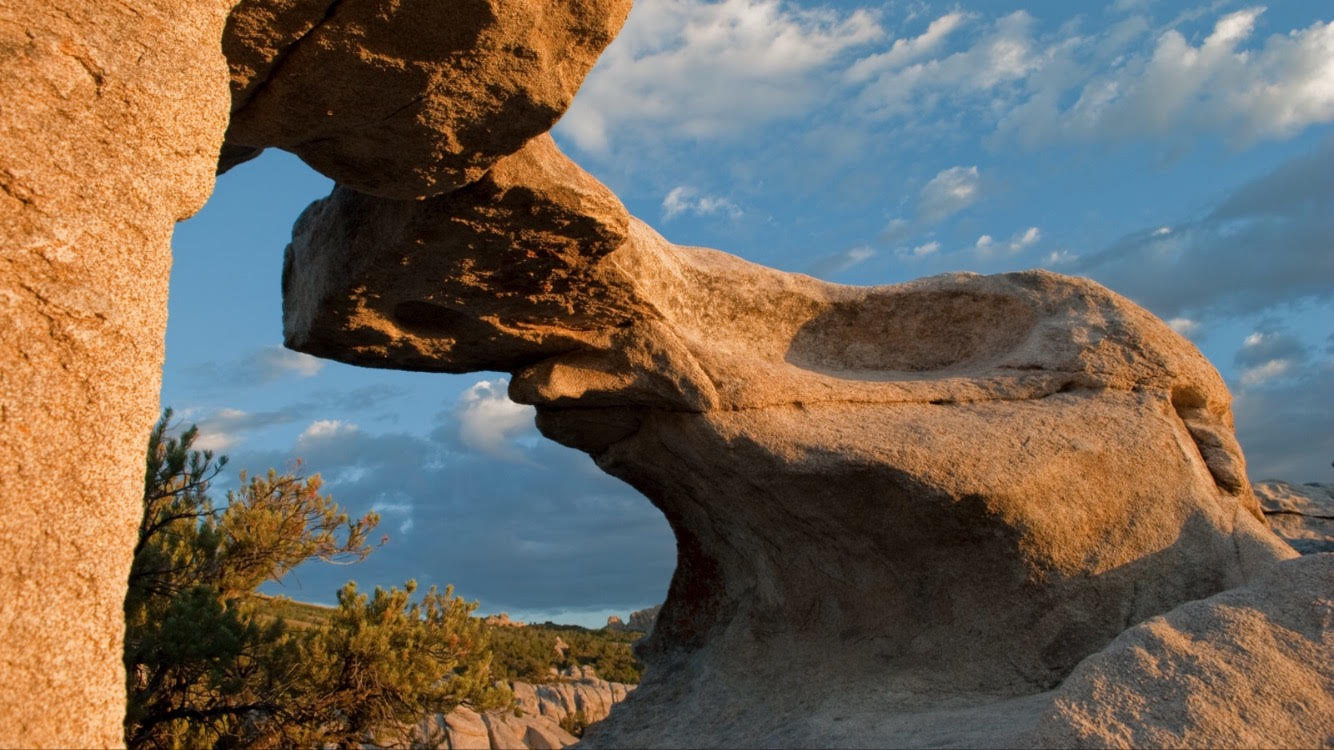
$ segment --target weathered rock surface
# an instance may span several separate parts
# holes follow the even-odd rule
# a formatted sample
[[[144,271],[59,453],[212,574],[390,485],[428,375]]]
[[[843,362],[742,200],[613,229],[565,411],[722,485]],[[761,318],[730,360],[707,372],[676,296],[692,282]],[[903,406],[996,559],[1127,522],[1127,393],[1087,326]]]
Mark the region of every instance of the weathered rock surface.
[[[386,739],[375,746],[384,747],[404,745],[458,750],[462,748],[477,750],[513,750],[520,748],[535,750],[555,750],[573,744],[579,740],[560,726],[561,720],[579,713],[587,724],[605,719],[614,705],[622,701],[636,686],[602,681],[589,667],[563,672],[560,680],[536,685],[517,681],[510,683],[518,710],[497,710],[480,714],[462,705],[448,714],[438,714],[409,729],[402,743]]]
[[[1190,344],[1140,308],[1088,281],[1041,272],[940,276],[891,287],[850,288],[762,268],[716,251],[674,246],[628,214],[612,194],[563,156],[545,135],[628,10],[628,1],[244,0],[222,35],[229,2],[100,4],[19,0],[0,9],[0,222],[9,243],[0,272],[7,334],[0,376],[1,556],[7,563],[0,621],[0,745],[98,746],[118,743],[123,707],[120,609],[139,508],[143,439],[156,413],[171,223],[194,212],[209,191],[229,106],[233,117],[222,167],[274,146],[289,149],[342,184],[299,219],[284,271],[285,336],[292,347],[359,365],[434,371],[509,370],[513,398],[536,405],[544,434],[585,451],[660,507],[678,535],[679,561],[668,598],[644,647],[647,681],[587,739],[600,745],[942,745],[1064,743],[1328,744],[1329,557],[1277,564],[1297,554],[1267,529],[1232,432],[1229,397],[1218,375]],[[536,723],[519,730],[493,717],[435,717],[464,744],[552,741]],[[581,705],[567,684],[538,705]],[[611,705],[595,690],[583,699],[591,711]],[[232,66],[229,97],[219,38]]]
[[[227,69],[218,44],[230,2],[12,0],[0,4],[0,276],[0,560],[0,747],[99,747],[122,743],[126,682],[122,662],[123,600],[142,504],[145,439],[156,417],[166,318],[171,230],[201,206],[209,193],[228,110]]]
[[[1334,552],[1334,485],[1317,483],[1293,484],[1277,480],[1267,480],[1254,484],[1254,491],[1265,515],[1274,532],[1302,554]]]
[[[1285,748],[1334,746],[1334,555],[1320,554],[1286,562],[1252,584],[1185,605],[1126,631],[1104,650],[1082,662],[1057,692],[1037,726],[1036,743],[1056,747],[1226,747]]]
[[[630,613],[627,623],[627,629],[647,633],[651,632],[654,623],[661,609],[661,605],[654,605],[654,606]]]
[[[987,277],[957,273],[890,287],[852,288],[763,268],[716,251],[674,246],[628,214],[609,192],[563,157],[548,139],[536,139],[468,188],[424,201],[395,201],[337,189],[297,222],[285,269],[285,329],[289,347],[358,364],[435,371],[509,370],[512,398],[536,405],[543,434],[590,453],[601,467],[644,492],[665,514],[678,536],[678,565],[666,603],[641,651],[650,671],[626,706],[589,736],[592,745],[826,744],[827,726],[840,716],[867,729],[847,743],[894,744],[893,715],[924,717],[947,706],[962,711],[1048,691],[1125,629],[1174,607],[1248,582],[1296,553],[1267,529],[1231,430],[1230,398],[1218,374],[1191,345],[1150,314],[1092,282],[1038,271]],[[774,716],[798,717],[802,726],[775,733]]]
[[[271,146],[287,149],[344,186],[370,194],[406,198],[443,194],[476,181],[501,157],[516,151],[528,140],[547,131],[564,112],[589,69],[623,23],[632,0],[241,0],[230,16],[223,42],[231,71],[232,113],[221,169],[228,168]]]

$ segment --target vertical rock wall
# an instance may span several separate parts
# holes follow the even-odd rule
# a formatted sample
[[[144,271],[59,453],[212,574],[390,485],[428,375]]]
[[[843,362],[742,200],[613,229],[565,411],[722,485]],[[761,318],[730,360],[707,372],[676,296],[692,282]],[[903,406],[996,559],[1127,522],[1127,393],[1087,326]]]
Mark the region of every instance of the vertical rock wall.
[[[95,747],[121,745],[125,697],[122,651],[124,590],[141,507],[144,441],[157,412],[166,318],[171,233],[175,222],[195,213],[209,195],[230,101],[220,38],[231,0],[88,2],[84,0],[11,0],[0,5],[0,301],[0,589],[0,746]]]

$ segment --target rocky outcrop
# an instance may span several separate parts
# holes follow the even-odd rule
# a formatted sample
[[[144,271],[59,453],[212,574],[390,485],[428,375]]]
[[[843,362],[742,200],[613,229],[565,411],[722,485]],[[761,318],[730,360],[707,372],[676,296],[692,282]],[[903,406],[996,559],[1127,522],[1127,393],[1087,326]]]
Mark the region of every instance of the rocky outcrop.
[[[646,633],[651,632],[654,623],[661,609],[661,605],[654,605],[654,606],[630,613],[627,625],[627,629]]]
[[[509,370],[512,398],[535,405],[543,434],[590,453],[601,467],[637,487],[664,512],[678,536],[678,565],[666,603],[640,653],[649,666],[644,684],[620,711],[588,736],[593,745],[823,744],[813,730],[841,715],[880,722],[854,744],[897,744],[892,716],[916,714],[927,706],[974,706],[1048,691],[1127,628],[1179,605],[1245,583],[1295,553],[1266,528],[1232,432],[1228,393],[1216,372],[1190,344],[1144,310],[1091,282],[1038,271],[987,277],[958,273],[891,287],[852,288],[763,268],[719,252],[672,245],[626,212],[614,197],[540,137],[498,164],[482,181],[453,193],[410,203],[338,190],[306,211],[295,228],[284,277],[286,340],[296,349],[357,364],[432,371]],[[799,717],[785,732],[773,734],[773,716]]]
[[[298,219],[283,273],[285,338],[292,348],[360,365],[442,372],[508,370],[514,399],[537,406],[539,429],[641,490],[665,515],[678,537],[678,565],[666,602],[640,652],[648,665],[645,683],[587,737],[588,745],[953,745],[1055,742],[1306,743],[1327,726],[1303,713],[1328,698],[1328,619],[1301,619],[1330,598],[1327,557],[1278,565],[1297,553],[1270,532],[1248,483],[1223,381],[1192,345],[1140,308],[1089,281],[1037,271],[985,277],[957,273],[889,287],[849,288],[760,267],[713,250],[675,246],[627,213],[616,197],[561,154],[545,132],[624,17],[628,1],[243,0],[222,36],[231,71],[230,128],[221,168],[275,145],[293,151],[340,184]],[[175,6],[147,0],[103,6],[60,0],[1,8],[0,217],[12,247],[0,269],[10,333],[0,377],[3,516],[0,553],[8,563],[1,649],[0,744],[97,746],[116,742],[123,705],[118,626],[142,476],[142,441],[155,413],[171,223],[195,210],[209,190],[229,103],[218,43],[228,2]],[[459,743],[512,744],[521,738],[495,720],[455,716]],[[1283,693],[1247,717],[1237,699],[1268,689]],[[1235,695],[1196,678],[1227,676],[1251,669]]]
[[[1263,748],[1328,747],[1334,744],[1334,555],[1321,554],[1290,561],[1249,585],[1183,606],[1126,631],[1107,648],[1083,662],[1052,697],[1037,726],[1036,743],[1050,747],[1242,747]]]
[[[122,743],[126,680],[122,664],[123,600],[142,504],[146,437],[156,417],[166,318],[171,233],[175,222],[197,211],[211,191],[218,150],[228,117],[227,67],[218,45],[229,0],[93,2],[83,0],[12,0],[0,4],[0,222],[4,245],[0,266],[0,526],[0,600],[0,747],[99,747]]]
[[[511,683],[517,706],[525,715],[544,717],[556,723],[578,714],[584,723],[600,722],[609,715],[613,706],[625,699],[637,686],[611,682],[598,678],[593,668],[589,666],[568,668],[560,673],[560,679],[551,682],[532,685],[520,682]]]
[[[1277,480],[1268,480],[1254,484],[1254,491],[1273,531],[1302,554],[1334,552],[1334,485],[1317,483],[1293,484]]]
[[[342,185],[365,193],[402,198],[437,195],[474,183],[501,157],[516,151],[528,140],[547,131],[567,108],[585,75],[622,25],[631,0],[240,0],[230,17],[223,42],[231,73],[232,111],[222,170],[273,146],[288,150]]]
[[[6,562],[0,630],[0,746],[94,747],[121,743],[125,682],[121,659],[122,603],[141,505],[144,440],[157,414],[172,226],[198,209],[212,190],[215,169],[240,162],[268,146],[286,147],[344,184],[380,194],[413,198],[474,183],[495,161],[547,129],[565,109],[587,70],[624,20],[630,0],[272,0],[244,0],[228,20],[236,0],[88,2],[84,0],[15,0],[0,7],[0,224],[7,247],[0,268],[0,300],[5,328],[0,365],[0,493],[0,551]]]
[[[609,616],[605,629],[619,631],[628,631],[646,633],[650,632],[653,624],[661,608],[661,604],[631,612],[626,622],[616,615]]]
[[[462,705],[448,714],[437,714],[408,729],[404,742],[382,737],[377,746],[390,747],[402,744],[414,747],[490,750],[514,750],[522,747],[537,750],[553,750],[574,744],[579,739],[560,726],[563,720],[578,718],[581,725],[605,720],[614,705],[624,700],[636,686],[609,682],[599,679],[591,667],[567,668],[554,682],[535,684],[518,681],[508,683],[515,697],[515,708],[479,713]]]

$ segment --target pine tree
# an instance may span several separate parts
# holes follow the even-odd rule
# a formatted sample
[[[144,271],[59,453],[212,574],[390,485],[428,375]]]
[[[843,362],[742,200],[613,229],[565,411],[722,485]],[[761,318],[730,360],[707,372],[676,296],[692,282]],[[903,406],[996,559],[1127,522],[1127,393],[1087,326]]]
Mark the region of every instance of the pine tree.
[[[240,489],[227,493],[225,507],[215,507],[207,491],[227,461],[191,447],[199,434],[194,426],[173,438],[168,433],[171,411],[167,409],[149,437],[145,480],[144,507],[125,606],[128,703],[125,740],[130,747],[357,745],[372,733],[402,735],[401,726],[465,702],[482,709],[508,704],[509,692],[490,686],[490,652],[484,629],[468,616],[476,605],[433,589],[419,602],[412,602],[415,583],[367,598],[350,583],[339,594],[339,606],[327,626],[291,629],[255,589],[266,581],[277,581],[305,561],[357,562],[372,552],[369,535],[379,520],[374,513],[353,521],[321,489],[320,477],[270,471],[265,478],[240,476]]]

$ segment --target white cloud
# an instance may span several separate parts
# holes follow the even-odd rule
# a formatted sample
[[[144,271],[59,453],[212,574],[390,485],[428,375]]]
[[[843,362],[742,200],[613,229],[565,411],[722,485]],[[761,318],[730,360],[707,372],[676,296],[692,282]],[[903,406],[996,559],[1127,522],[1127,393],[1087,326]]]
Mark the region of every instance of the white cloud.
[[[1079,255],[1067,250],[1062,249],[1052,251],[1045,256],[1043,260],[1043,265],[1048,266],[1059,266],[1071,263],[1078,259]]]
[[[664,220],[669,220],[686,213],[704,216],[724,213],[734,219],[742,215],[741,209],[728,199],[709,195],[700,195],[697,189],[687,186],[677,186],[670,191],[662,202]]]
[[[1028,229],[1012,238],[1008,245],[1011,252],[1016,252],[1032,245],[1040,239],[1041,233],[1038,227],[1029,227]]]
[[[501,378],[494,380],[481,380],[466,390],[459,398],[456,409],[459,426],[459,436],[463,443],[470,448],[490,456],[515,460],[523,460],[511,441],[516,437],[533,429],[534,407],[512,402],[506,395],[508,380]]]
[[[357,425],[337,420],[327,419],[313,421],[299,436],[297,440],[298,447],[307,448],[318,442],[328,441],[354,434],[358,431]]]
[[[1172,232],[1172,228],[1167,226],[1160,226],[1152,232],[1152,236],[1164,236],[1169,234]]]
[[[820,84],[817,76],[848,50],[880,38],[885,34],[869,12],[861,10],[845,15],[828,10],[802,10],[778,0],[641,0],[636,3],[622,31],[591,72],[557,130],[582,150],[606,153],[614,139],[635,131],[700,138],[744,132],[750,126],[809,111],[811,104],[826,95],[828,87]]]
[[[236,434],[217,429],[208,429],[200,428],[192,447],[196,450],[220,453],[229,449],[236,444],[238,438]]]
[[[916,246],[910,249],[900,250],[899,255],[903,257],[920,258],[936,254],[940,248],[940,243],[937,241],[932,241]]]
[[[1201,325],[1198,321],[1185,317],[1176,317],[1167,321],[1168,326],[1178,333],[1184,336],[1190,336],[1195,333],[1200,329]]]
[[[952,101],[964,96],[992,96],[997,88],[1005,84],[1022,80],[1041,65],[1042,60],[1031,37],[1033,18],[1023,11],[1017,11],[995,21],[975,43],[961,50],[887,70],[868,81],[858,96],[860,107],[874,118],[919,117],[940,105],[942,101]],[[885,66],[876,64],[894,51],[877,53],[854,64],[853,71]],[[958,24],[957,20],[947,28],[953,30]]]
[[[974,246],[977,256],[981,258],[989,258],[999,254],[1015,254],[1037,243],[1041,238],[1041,230],[1035,225],[1015,234],[1003,244],[998,244],[991,235],[983,235],[975,242]],[[1048,262],[1065,261],[1071,260],[1075,257],[1067,252],[1052,252],[1048,257]]]
[[[1242,347],[1236,352],[1235,361],[1242,368],[1240,380],[1244,386],[1252,387],[1259,386],[1288,374],[1308,360],[1307,346],[1297,337],[1279,328],[1269,327],[1251,333],[1244,339]]]
[[[399,518],[398,529],[399,533],[407,534],[416,524],[413,515],[415,507],[411,497],[401,493],[382,493],[379,497],[371,506],[371,511],[379,514],[383,517],[395,517]]]
[[[1269,36],[1261,44],[1246,47],[1264,7],[1252,7],[1218,17],[1210,34],[1196,46],[1175,28],[1158,35],[1151,48],[1109,60],[1076,60],[1073,55],[1095,49],[1093,45],[1075,45],[1062,60],[1052,60],[1050,64],[1077,68],[1080,63],[1107,71],[1090,78],[1053,78],[1045,87],[1036,85],[1024,103],[1002,118],[1000,129],[1031,145],[1041,145],[1054,136],[1087,140],[1112,141],[1179,134],[1181,138],[1196,138],[1200,132],[1218,133],[1243,143],[1263,138],[1285,138],[1312,124],[1334,121],[1334,23],[1317,22],[1307,28]],[[1062,98],[1075,100],[1064,110],[1056,103]]]
[[[1241,376],[1242,385],[1256,386],[1283,375],[1291,369],[1293,363],[1287,359],[1273,359],[1243,370]]]
[[[925,32],[916,37],[896,39],[890,49],[884,52],[872,54],[857,61],[847,70],[847,79],[853,82],[862,82],[882,72],[899,69],[926,56],[940,48],[950,34],[960,27],[969,16],[959,12],[952,12],[938,18],[931,22]]]
[[[980,175],[977,166],[956,166],[941,171],[924,186],[919,194],[918,212],[924,220],[930,223],[939,221],[965,208],[975,202],[980,194]]]
[[[1217,133],[1238,142],[1290,136],[1311,125],[1334,121],[1334,21],[1261,37],[1256,31],[1264,9],[1258,6],[1220,15],[1206,7],[1190,9],[1154,33],[1145,14],[1126,15],[1098,32],[1071,24],[1038,36],[1036,19],[1021,10],[993,19],[956,11],[938,16],[916,35],[889,36],[869,11],[803,10],[781,0],[640,0],[622,32],[594,68],[556,132],[584,151],[607,156],[615,143],[634,140],[640,149],[663,141],[708,139],[746,134],[780,119],[835,112],[838,123],[811,122],[812,129],[848,133],[860,152],[887,133],[884,120],[900,122],[911,134],[953,132],[960,113],[1007,140],[1044,148],[1054,139],[1116,142],[1140,138],[1173,138],[1186,145],[1201,132]],[[1212,29],[1199,40],[1177,29],[1214,15]]]

